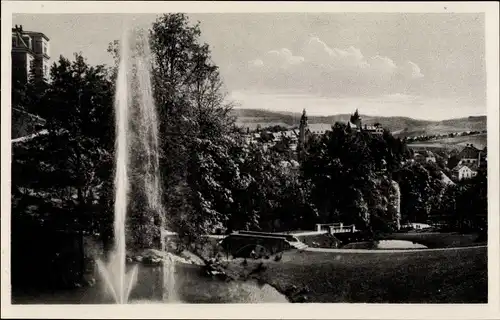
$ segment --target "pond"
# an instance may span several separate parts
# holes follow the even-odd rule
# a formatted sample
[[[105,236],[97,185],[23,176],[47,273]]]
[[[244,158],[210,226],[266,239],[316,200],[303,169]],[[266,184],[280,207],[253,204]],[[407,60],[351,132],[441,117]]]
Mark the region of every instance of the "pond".
[[[417,243],[411,241],[401,240],[379,240],[381,241],[367,242],[358,242],[350,243],[342,247],[344,249],[365,249],[380,250],[417,249],[426,249],[427,246]]]
[[[199,266],[191,265],[177,264],[175,273],[177,292],[179,303],[288,303],[287,298],[272,287],[266,284],[262,284],[253,279],[246,281],[226,281],[202,275]],[[107,304],[112,303],[110,297],[106,295],[101,283],[97,283],[94,287],[77,288],[77,289],[48,292],[22,291],[18,290],[12,293],[12,304]],[[144,267],[139,273],[138,282],[131,295],[130,303],[161,303],[160,298],[159,285],[154,277],[149,276],[153,274]]]

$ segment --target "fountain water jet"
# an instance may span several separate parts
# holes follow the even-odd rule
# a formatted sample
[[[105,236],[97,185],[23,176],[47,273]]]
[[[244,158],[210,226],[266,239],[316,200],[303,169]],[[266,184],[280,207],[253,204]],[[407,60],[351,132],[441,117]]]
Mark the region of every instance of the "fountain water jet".
[[[105,265],[102,261],[97,261],[98,269],[105,282],[106,287],[116,303],[122,304],[127,303],[133,287],[137,280],[137,266],[132,267],[132,271],[126,272],[126,227],[127,207],[129,203],[129,173],[132,164],[130,159],[135,159],[134,164],[139,173],[138,178],[143,186],[140,190],[147,201],[147,209],[160,219],[160,230],[165,230],[165,219],[161,197],[161,183],[159,167],[158,123],[152,90],[150,64],[150,53],[148,39],[144,33],[137,30],[131,33],[126,30],[122,37],[115,99],[116,127],[116,150],[114,222],[115,245],[109,264]],[[175,293],[174,280],[175,263],[168,254],[167,259],[163,259],[162,264],[163,291],[162,295],[163,301],[176,301]],[[165,238],[162,232],[161,237],[161,251],[166,252]]]

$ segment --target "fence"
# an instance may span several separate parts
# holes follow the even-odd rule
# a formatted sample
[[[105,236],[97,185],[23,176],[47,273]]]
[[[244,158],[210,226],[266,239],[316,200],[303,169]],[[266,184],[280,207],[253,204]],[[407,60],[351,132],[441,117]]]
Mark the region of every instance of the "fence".
[[[284,238],[288,241],[293,242],[297,242],[298,240],[295,236],[281,233],[260,232],[258,231],[249,231],[241,230],[236,232],[238,234],[259,235],[264,236],[275,237]]]
[[[357,231],[354,224],[352,225],[345,225],[341,222],[341,223],[320,224],[316,224],[316,231],[320,232],[323,231],[327,231],[331,233],[329,234],[342,233],[353,233]]]

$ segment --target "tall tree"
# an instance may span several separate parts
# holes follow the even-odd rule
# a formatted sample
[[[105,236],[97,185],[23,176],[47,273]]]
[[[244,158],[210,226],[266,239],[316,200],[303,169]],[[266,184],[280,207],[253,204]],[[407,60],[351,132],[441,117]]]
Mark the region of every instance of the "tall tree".
[[[429,215],[438,208],[441,198],[445,186],[441,180],[442,179],[441,172],[437,166],[431,163],[422,164],[418,163],[408,163],[395,173],[395,180],[401,185],[401,209],[402,219],[406,222],[419,222],[426,223],[429,219]]]
[[[218,219],[210,218],[206,200],[214,195],[199,193],[199,178],[207,168],[195,165],[207,152],[212,153],[211,149],[225,148],[226,141],[223,137],[231,135],[234,122],[230,115],[231,105],[226,102],[224,89],[217,66],[212,61],[209,46],[199,40],[201,34],[199,23],[192,25],[185,14],[167,14],[160,17],[154,22],[150,31],[150,39],[153,62],[154,91],[161,121],[163,177],[165,182],[167,213],[173,211],[171,204],[176,202],[170,190],[180,184],[187,184],[190,190],[192,205],[196,209],[191,212],[191,217],[196,216],[197,226],[206,226],[205,233],[219,223]]]

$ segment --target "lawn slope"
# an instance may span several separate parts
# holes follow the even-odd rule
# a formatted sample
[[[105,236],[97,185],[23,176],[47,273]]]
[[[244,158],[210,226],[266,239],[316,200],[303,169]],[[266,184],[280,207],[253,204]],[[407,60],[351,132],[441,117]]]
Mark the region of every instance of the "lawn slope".
[[[434,251],[348,253],[306,252],[292,251],[284,253],[281,261],[266,260],[264,270],[257,275],[259,279],[273,286],[281,292],[287,294],[292,301],[297,298],[289,294],[295,289],[307,288],[300,301],[333,303],[331,302],[354,303],[487,303],[488,292],[487,287],[487,247],[474,247],[472,248],[449,249]],[[254,269],[261,262],[249,260],[246,266],[238,260],[234,260],[228,267],[233,271],[242,274]]]

